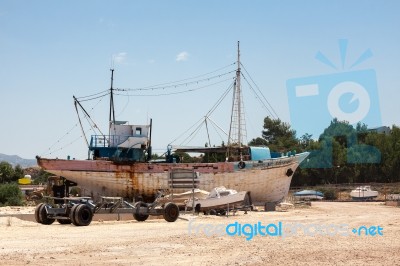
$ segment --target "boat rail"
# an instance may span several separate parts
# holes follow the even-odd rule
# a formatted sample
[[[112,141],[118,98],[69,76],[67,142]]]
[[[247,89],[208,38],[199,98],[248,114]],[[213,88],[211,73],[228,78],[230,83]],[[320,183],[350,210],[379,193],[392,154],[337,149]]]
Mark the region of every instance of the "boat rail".
[[[90,148],[101,148],[116,147],[120,144],[127,140],[130,137],[142,137],[142,135],[92,135],[91,138],[90,144]]]

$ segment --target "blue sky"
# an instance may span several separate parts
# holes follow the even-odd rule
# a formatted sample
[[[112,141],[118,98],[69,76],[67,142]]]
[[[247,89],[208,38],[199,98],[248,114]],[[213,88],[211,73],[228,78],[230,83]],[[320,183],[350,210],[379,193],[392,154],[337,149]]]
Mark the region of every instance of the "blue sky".
[[[87,150],[77,122],[72,96],[84,96],[108,89],[110,85],[110,69],[112,62],[115,69],[115,88],[135,88],[193,77],[229,65],[235,61],[237,40],[241,42],[242,63],[282,120],[290,123],[294,105],[290,106],[286,82],[291,79],[327,75],[349,71],[348,65],[356,60],[365,50],[370,49],[373,56],[352,70],[374,69],[376,75],[377,93],[379,97],[379,113],[382,125],[400,125],[400,106],[398,102],[400,58],[399,1],[152,1],[13,1],[1,0],[0,5],[0,111],[2,123],[0,133],[0,153],[20,155],[25,158],[32,158],[36,155],[64,158],[68,155],[78,158],[86,158]],[[228,86],[229,83],[177,96],[153,97],[123,97],[115,99],[117,119],[128,120],[132,123],[146,123],[151,116],[154,124],[153,146],[159,152],[207,112]],[[268,115],[253,95],[244,93],[248,140],[260,136],[264,117]],[[318,50],[336,64],[342,66],[338,45],[339,38],[348,40],[345,68],[335,70],[315,59]],[[106,98],[93,109],[93,119],[106,130],[108,116]],[[226,129],[229,124],[229,102],[213,119]],[[293,123],[305,130],[313,123],[313,116]],[[205,145],[205,137],[192,144]],[[314,113],[328,112],[322,107]],[[85,106],[90,110],[95,103]],[[217,139],[213,144],[218,144],[222,141]]]

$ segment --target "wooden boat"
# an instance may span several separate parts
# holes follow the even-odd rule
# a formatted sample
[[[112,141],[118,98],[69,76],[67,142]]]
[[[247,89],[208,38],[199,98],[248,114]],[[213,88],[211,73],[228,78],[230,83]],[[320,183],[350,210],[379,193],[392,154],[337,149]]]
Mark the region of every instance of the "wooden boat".
[[[175,148],[169,145],[166,153],[165,160],[151,160],[152,150],[151,142],[152,122],[144,125],[136,124],[131,125],[124,121],[115,121],[113,94],[113,69],[111,77],[110,100],[109,134],[93,135],[87,143],[89,148],[89,155],[87,160],[74,160],[54,159],[37,157],[38,165],[50,173],[65,178],[65,186],[79,185],[85,195],[95,198],[103,196],[121,197],[136,200],[140,199],[148,202],[152,202],[160,189],[173,191],[173,193],[182,193],[191,189],[199,189],[210,191],[216,187],[223,186],[240,191],[250,191],[254,203],[280,202],[288,193],[292,177],[300,163],[308,156],[308,152],[297,154],[293,151],[283,154],[271,153],[268,147],[251,147],[244,145],[241,133],[244,122],[241,108],[240,65],[239,48],[238,55],[235,85],[231,119],[231,127],[228,139],[228,145],[220,147],[203,147]],[[217,154],[222,155],[223,160],[216,162],[207,161],[195,163],[183,162],[176,152],[194,152],[206,154],[203,158],[207,158],[207,154]],[[74,96],[76,108],[80,107],[86,112],[79,101]]]

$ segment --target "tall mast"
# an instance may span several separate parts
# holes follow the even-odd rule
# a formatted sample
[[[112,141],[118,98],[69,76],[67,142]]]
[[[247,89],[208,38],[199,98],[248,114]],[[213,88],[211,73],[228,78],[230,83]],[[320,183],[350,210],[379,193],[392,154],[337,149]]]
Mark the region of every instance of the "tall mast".
[[[111,73],[111,79],[110,96],[110,104],[109,121],[109,125],[110,135],[111,133],[111,125],[114,124],[115,124],[115,112],[114,108],[113,93],[113,77],[114,69],[110,69]]]
[[[243,104],[241,86],[241,81],[240,83],[241,75],[240,50],[240,43],[238,40],[237,47],[237,67],[235,85],[233,93],[233,97],[232,108],[230,129],[229,131],[228,146],[232,146],[232,144],[236,146],[240,149],[242,147],[245,136],[246,135],[245,120],[243,108]]]
[[[238,118],[238,141],[239,147],[240,149],[242,144],[241,129],[241,98],[242,100],[241,93],[240,74],[241,69],[240,66],[240,43],[238,40],[237,47],[237,62],[236,81],[237,98],[238,110],[238,114],[237,112]]]

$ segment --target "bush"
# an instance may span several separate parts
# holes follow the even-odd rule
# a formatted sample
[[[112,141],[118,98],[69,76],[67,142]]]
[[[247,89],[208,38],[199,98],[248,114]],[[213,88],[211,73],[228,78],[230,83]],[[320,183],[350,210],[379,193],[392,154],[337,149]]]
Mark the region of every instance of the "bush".
[[[22,202],[23,196],[21,190],[20,190],[18,185],[14,183],[10,183],[12,184],[1,184],[0,187],[0,205],[4,205],[19,206],[23,205],[23,200]]]
[[[319,188],[318,191],[322,192],[324,194],[324,198],[327,200],[336,200],[337,198],[336,192],[335,189],[331,188]]]

